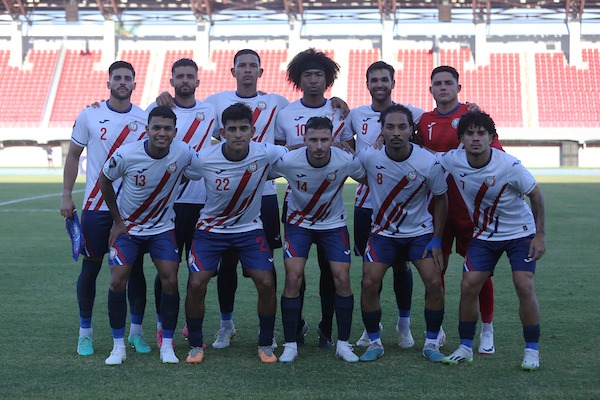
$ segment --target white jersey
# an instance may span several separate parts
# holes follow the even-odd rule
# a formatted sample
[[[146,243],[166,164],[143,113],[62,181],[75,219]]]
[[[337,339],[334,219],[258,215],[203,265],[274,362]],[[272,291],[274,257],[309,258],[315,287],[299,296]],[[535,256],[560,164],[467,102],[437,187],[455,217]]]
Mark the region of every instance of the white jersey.
[[[103,172],[106,177],[113,180],[123,177],[121,192],[118,198],[119,211],[130,234],[140,236],[154,235],[174,229],[174,220],[175,214],[173,206],[184,170],[196,153],[189,145],[178,141],[171,144],[168,154],[160,159],[154,158],[148,154],[147,149],[148,140],[125,145],[118,149],[112,157],[104,164]]]
[[[291,189],[291,193],[287,199],[287,211],[286,222],[308,229],[321,230],[336,228],[346,226],[347,211],[343,202],[342,193],[344,184],[348,176],[358,179],[365,178],[366,172],[361,163],[351,163],[354,157],[341,149],[331,146],[331,157],[327,165],[316,168],[311,166],[307,160],[307,148],[300,148],[283,155],[273,166],[271,174],[285,177]]]
[[[287,106],[290,102],[285,98],[277,94],[257,94],[251,97],[242,97],[238,96],[236,91],[227,91],[214,94],[204,100],[211,103],[214,107],[218,116],[218,126],[221,130],[223,127],[221,116],[224,110],[228,107],[239,102],[243,103],[253,110],[253,116],[252,125],[256,128],[252,141],[274,144],[276,118],[279,112]],[[275,180],[271,180],[266,183],[263,191],[263,195],[270,195],[277,194],[277,190]],[[219,132],[217,131],[214,138],[219,138]]]
[[[260,218],[261,196],[269,170],[273,163],[287,151],[286,147],[263,143],[258,143],[250,141],[248,154],[242,161],[230,161],[223,154],[223,144],[204,149],[197,153],[185,173],[191,179],[204,178],[207,192],[207,202],[200,215],[196,228],[217,233],[240,233],[262,228],[262,222]]]
[[[346,119],[352,133],[355,139],[355,148],[356,152],[369,147],[373,145],[380,135],[382,130],[380,119],[380,112],[373,109],[371,105],[365,105],[351,110]],[[368,186],[359,183],[356,190],[355,202],[355,206],[370,209],[372,208],[371,201],[369,197],[369,190]],[[408,104],[403,106],[409,109],[412,115],[414,123],[417,124],[421,117],[426,111]]]
[[[177,117],[176,127],[178,131],[175,140],[181,141],[188,144],[196,151],[211,146],[211,140],[214,132],[218,130],[217,117],[214,108],[210,103],[202,102],[196,100],[194,105],[190,107],[185,107],[180,105],[175,102],[175,107],[172,109]],[[177,203],[200,204],[205,204],[206,198],[205,184],[201,181],[189,181],[181,185],[178,195],[175,202]],[[147,109],[148,114],[153,109],[157,107],[157,103],[152,103]]]
[[[536,181],[529,171],[514,157],[492,147],[491,159],[486,165],[480,168],[473,168],[468,163],[465,150],[452,150],[446,153],[438,153],[437,158],[442,165],[453,177],[468,209],[471,218],[474,223],[473,237],[484,240],[497,241],[514,239],[528,236],[536,233],[535,221],[531,210],[524,200],[524,196],[530,193],[536,187]]]
[[[104,164],[121,145],[139,140],[145,135],[145,127],[147,123],[147,113],[133,104],[128,111],[121,112],[111,109],[108,101],[100,103],[100,108],[89,107],[80,112],[73,126],[71,139],[73,143],[81,147],[87,147],[86,174],[86,185],[83,206],[83,210],[95,210],[108,211],[98,184],[98,178]],[[120,181],[115,181],[113,185],[117,193]]]
[[[433,232],[433,224],[432,217],[428,211],[427,195],[430,191],[434,195],[443,195],[447,190],[447,186],[441,165],[436,161],[434,155],[419,146],[411,144],[412,149],[408,158],[400,162],[392,160],[386,153],[385,146],[381,149],[376,149],[372,147],[360,151],[354,161],[360,160],[367,171],[368,183],[371,190],[371,196],[373,207],[371,233],[394,238],[406,238],[419,236]]]
[[[275,129],[275,139],[284,142],[288,145],[304,144],[305,127],[308,120],[312,117],[327,117],[332,121],[333,125],[332,133],[334,141],[345,141],[352,138],[352,134],[347,125],[345,120],[340,119],[341,110],[337,109],[335,111],[329,98],[322,107],[309,107],[304,105],[301,99],[291,103],[280,112],[277,118]]]

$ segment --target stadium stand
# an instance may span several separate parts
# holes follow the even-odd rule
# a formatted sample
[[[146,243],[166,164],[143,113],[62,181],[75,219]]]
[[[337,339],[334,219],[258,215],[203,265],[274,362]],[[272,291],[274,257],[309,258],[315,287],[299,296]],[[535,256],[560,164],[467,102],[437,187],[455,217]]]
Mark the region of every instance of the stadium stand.
[[[584,49],[582,53],[582,59],[587,64],[587,68],[580,69],[567,65],[563,52],[551,52],[535,54],[536,83],[539,113],[539,122],[541,127],[600,127],[600,121],[598,117],[598,111],[600,107],[600,98],[597,91],[597,81],[600,76],[600,58],[598,48],[594,49]]]
[[[59,52],[55,51],[30,49],[27,54],[23,68],[12,67],[8,66],[9,51],[0,50],[0,79],[2,83],[0,87],[0,116],[0,127],[38,127],[41,122],[57,61]]]
[[[470,49],[462,48],[458,50],[440,50],[440,65],[453,65],[459,71],[462,88],[460,99],[476,103],[492,116],[498,126],[507,127],[523,127],[520,61],[519,53],[490,53],[490,64],[486,66],[481,66],[474,68],[469,67],[473,62]]]
[[[398,99],[401,103],[409,103],[414,106],[427,110],[431,110],[435,105],[429,92],[431,70],[434,68],[433,59],[433,55],[431,50],[417,49],[399,50],[398,59],[400,65],[397,69],[396,76],[396,85],[394,98]]]
[[[72,126],[73,122],[80,111],[94,99],[105,99],[107,95],[106,83],[107,79],[107,72],[94,67],[101,60],[101,52],[97,51],[85,52],[73,50],[67,50],[59,82],[56,96],[50,120],[50,127],[63,127]]]
[[[380,59],[379,49],[365,49],[363,50],[350,50],[349,59],[348,90],[348,95],[347,102],[351,108],[360,106],[371,103],[371,99],[365,83],[365,71],[372,63]]]

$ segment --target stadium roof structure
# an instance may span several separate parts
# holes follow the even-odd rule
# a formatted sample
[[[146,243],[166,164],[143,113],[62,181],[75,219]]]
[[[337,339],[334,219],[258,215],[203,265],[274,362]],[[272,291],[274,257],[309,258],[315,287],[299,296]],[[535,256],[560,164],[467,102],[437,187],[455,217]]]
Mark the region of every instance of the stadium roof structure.
[[[0,5],[0,14],[7,15],[14,20],[24,20],[31,24],[33,15],[43,15],[47,20],[78,21],[79,12],[97,13],[106,19],[115,19],[121,22],[124,15],[142,13],[167,12],[174,16],[183,13],[192,13],[199,22],[215,23],[220,15],[227,15],[228,20],[245,17],[248,12],[261,12],[286,16],[291,21],[305,21],[307,15],[312,14],[311,20],[338,18],[341,11],[348,13],[343,18],[360,19],[369,15],[379,15],[380,20],[419,19],[419,12],[426,12],[429,16],[432,10],[437,10],[439,21],[449,23],[452,19],[452,9],[459,9],[466,12],[472,9],[473,23],[488,23],[497,18],[504,20],[558,20],[582,22],[585,7],[597,12],[590,15],[591,19],[600,19],[597,13],[600,9],[600,0],[55,0],[1,0]],[[404,11],[411,9],[412,13],[407,15]]]

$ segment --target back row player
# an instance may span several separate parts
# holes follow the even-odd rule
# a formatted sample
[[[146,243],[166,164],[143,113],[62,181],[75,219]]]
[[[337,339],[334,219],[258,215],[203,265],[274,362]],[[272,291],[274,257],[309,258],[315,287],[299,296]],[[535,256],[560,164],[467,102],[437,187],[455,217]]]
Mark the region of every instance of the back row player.
[[[131,103],[131,95],[136,86],[134,68],[130,63],[123,61],[115,61],[108,69],[109,78],[107,84],[110,94],[109,100],[96,107],[90,107],[83,110],[78,116],[73,127],[70,145],[65,161],[63,181],[63,191],[60,212],[66,218],[73,218],[75,207],[72,197],[73,188],[78,174],[79,162],[83,149],[87,147],[86,185],[81,220],[84,243],[82,267],[77,283],[77,294],[80,318],[80,326],[77,353],[85,357],[94,354],[93,343],[92,314],[96,291],[96,280],[102,265],[104,255],[108,250],[108,242],[109,232],[112,226],[112,219],[97,182],[103,165],[120,145],[140,140],[144,136],[147,116],[143,110]],[[146,285],[140,263],[133,268],[137,273],[133,274],[128,286],[129,299],[131,311],[131,324],[129,342],[135,346],[138,352],[148,353],[150,349],[142,334],[142,320],[145,309],[146,297]],[[121,180],[113,182],[116,191]]]

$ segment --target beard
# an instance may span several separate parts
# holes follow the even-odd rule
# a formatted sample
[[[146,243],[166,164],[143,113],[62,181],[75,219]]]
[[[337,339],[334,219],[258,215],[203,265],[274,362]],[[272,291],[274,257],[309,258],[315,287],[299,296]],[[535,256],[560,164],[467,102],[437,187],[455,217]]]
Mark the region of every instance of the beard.
[[[119,100],[125,100],[130,99],[130,98],[132,94],[132,90],[127,90],[127,92],[119,92],[120,87],[116,89],[111,89],[111,96]]]
[[[195,93],[195,89],[190,86],[186,85],[181,85],[183,86],[176,87],[175,90],[175,94],[183,98],[188,98],[193,97]]]

